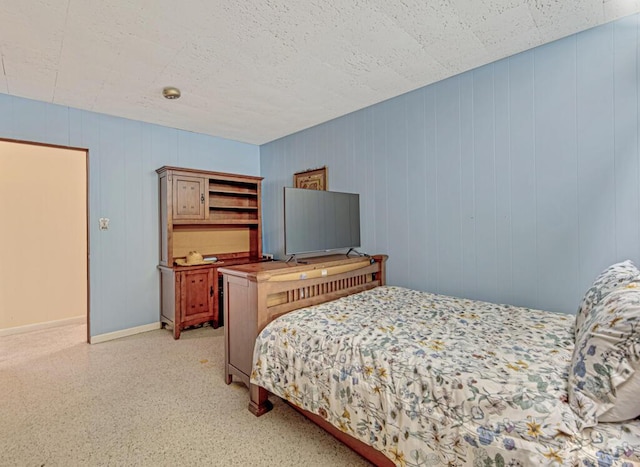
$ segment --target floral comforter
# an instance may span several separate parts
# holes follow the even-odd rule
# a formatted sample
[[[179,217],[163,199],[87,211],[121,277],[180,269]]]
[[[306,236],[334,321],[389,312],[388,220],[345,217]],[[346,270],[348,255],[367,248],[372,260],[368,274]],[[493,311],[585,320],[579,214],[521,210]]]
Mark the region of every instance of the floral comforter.
[[[256,341],[251,382],[325,419],[344,432],[376,448],[400,466],[457,465],[491,466],[540,464],[545,465],[628,466],[640,463],[640,421],[605,424],[579,431],[576,416],[567,403],[567,381],[573,346],[573,316],[469,300],[386,286],[287,314],[270,323]]]

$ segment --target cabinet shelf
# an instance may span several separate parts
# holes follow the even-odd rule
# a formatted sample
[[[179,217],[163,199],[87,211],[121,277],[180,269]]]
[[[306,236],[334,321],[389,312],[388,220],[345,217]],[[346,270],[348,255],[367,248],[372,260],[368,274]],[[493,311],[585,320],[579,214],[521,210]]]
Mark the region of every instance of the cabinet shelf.
[[[252,182],[245,182],[230,180],[222,180],[217,178],[215,179],[209,179],[209,183],[208,187],[210,192],[227,193],[237,195],[250,195],[257,196],[258,192],[256,184]]]
[[[216,225],[258,225],[259,221],[256,219],[222,219],[218,220],[213,220],[208,222],[209,224]]]
[[[223,210],[226,212],[231,212],[241,210],[248,211],[257,210],[259,204],[257,195],[246,193],[237,193],[214,191],[209,191],[209,211],[213,213],[213,210]]]
[[[244,208],[234,208],[214,209],[210,209],[209,216],[209,222],[231,223],[235,223],[240,220],[258,222],[259,216],[259,211],[255,208],[246,207]]]
[[[179,230],[188,230],[205,229],[208,227],[216,226],[216,228],[222,225],[242,224],[247,225],[257,225],[261,222],[256,218],[248,219],[238,219],[224,218],[220,217],[219,219],[214,219],[210,218],[205,221],[190,221],[186,220],[182,221],[173,221],[174,231]]]
[[[217,264],[183,267],[175,266],[177,259],[185,258],[194,250],[204,256],[215,256],[226,264],[230,261],[240,264],[254,261],[261,256],[262,233],[261,222],[261,177],[165,166],[158,169],[160,197],[161,322],[173,328],[174,338],[179,338],[182,328],[211,321],[215,328],[222,323],[219,299]]]
[[[210,206],[210,210],[229,210],[234,211],[232,210],[245,211],[257,211],[257,206],[238,206],[220,205],[216,205],[214,206]]]
[[[256,192],[251,192],[232,190],[226,190],[217,188],[215,189],[209,189],[209,193],[213,194],[217,194],[231,196],[253,197],[256,198],[258,196]]]

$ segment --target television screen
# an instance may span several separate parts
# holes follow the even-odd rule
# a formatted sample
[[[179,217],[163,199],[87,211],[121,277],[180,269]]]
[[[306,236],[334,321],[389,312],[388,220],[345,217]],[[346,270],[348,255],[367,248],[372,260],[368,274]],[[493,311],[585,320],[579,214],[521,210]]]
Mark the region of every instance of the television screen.
[[[359,194],[292,188],[284,187],[284,196],[285,252],[286,255],[360,247],[360,225]]]

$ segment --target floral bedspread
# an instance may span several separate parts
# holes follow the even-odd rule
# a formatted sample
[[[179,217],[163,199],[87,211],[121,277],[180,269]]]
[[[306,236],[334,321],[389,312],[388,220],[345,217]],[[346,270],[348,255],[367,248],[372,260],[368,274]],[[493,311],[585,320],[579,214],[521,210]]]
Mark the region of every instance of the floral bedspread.
[[[398,466],[459,465],[489,466],[542,465],[628,466],[640,463],[640,421],[605,424],[579,431],[577,417],[567,403],[567,380],[574,342],[573,316],[475,301],[386,286],[287,314],[270,323],[257,338],[251,381],[300,407],[319,415],[341,430],[382,452]]]

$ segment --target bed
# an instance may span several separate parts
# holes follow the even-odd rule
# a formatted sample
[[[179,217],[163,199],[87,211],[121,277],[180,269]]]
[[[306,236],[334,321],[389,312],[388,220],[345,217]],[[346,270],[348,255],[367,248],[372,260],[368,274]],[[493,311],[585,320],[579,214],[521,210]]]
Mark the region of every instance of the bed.
[[[613,267],[615,280],[604,281],[600,275],[584,299],[576,316],[474,301],[384,285],[279,316],[262,329],[255,343],[251,382],[253,402],[264,405],[268,392],[284,399],[378,465],[568,465],[619,466],[640,465],[640,419],[606,423],[597,421],[611,413],[617,399],[603,391],[603,371],[613,382],[609,390],[622,395],[625,382],[635,376],[631,353],[640,354],[635,337],[625,339],[625,358],[604,347],[589,333],[602,317],[592,309],[602,307],[609,324],[621,307],[631,319],[618,319],[613,334],[620,335],[620,326],[635,333],[635,319],[640,303],[632,293],[640,273],[619,280],[620,266]],[[632,386],[630,399],[633,406],[640,396]],[[601,359],[589,363],[587,356]],[[612,340],[605,334],[606,347]],[[630,373],[626,381],[620,374]]]

